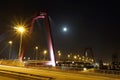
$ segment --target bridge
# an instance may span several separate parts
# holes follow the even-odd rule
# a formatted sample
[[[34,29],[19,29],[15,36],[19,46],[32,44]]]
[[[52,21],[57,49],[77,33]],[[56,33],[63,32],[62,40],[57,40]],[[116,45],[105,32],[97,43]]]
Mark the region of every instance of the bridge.
[[[4,43],[1,47],[3,48],[0,53],[1,56],[4,56],[0,58],[2,62],[4,59],[8,62],[12,61],[12,59],[14,63],[16,59],[17,59],[22,62],[22,61],[29,60],[33,60],[34,62],[38,60],[40,61],[38,62],[49,61],[49,65],[56,66],[56,61],[60,61],[59,60],[62,59],[61,61],[75,61],[86,62],[93,63],[94,61],[94,56],[93,52],[91,48],[85,48],[82,55],[79,53],[74,55],[74,52],[73,54],[69,54],[65,53],[66,54],[66,58],[64,55],[64,59],[60,51],[56,52],[55,51],[53,43],[52,35],[51,30],[49,17],[47,13],[48,12],[41,12],[37,15],[36,15],[32,18],[31,19],[31,23],[29,28],[28,31],[27,31],[23,33],[21,32],[20,36],[20,40],[19,39],[18,41],[19,37],[16,39],[17,36],[13,35],[7,35],[12,33],[5,34],[3,40],[2,39],[1,43],[3,42]],[[18,30],[19,28],[16,27],[14,28]],[[25,26],[23,23],[22,26]],[[18,25],[16,26],[20,26],[22,25]],[[8,43],[7,45],[4,44]],[[4,47],[3,45],[4,45],[6,46]],[[4,62],[3,62],[3,63],[7,64]],[[7,37],[6,39],[4,38]],[[6,43],[4,42],[7,41]],[[22,30],[24,29],[22,29],[20,28]],[[20,43],[18,42],[20,41]],[[27,37],[28,36],[30,37]],[[8,39],[9,38],[11,39]],[[11,41],[8,41],[9,40]],[[4,53],[6,54],[3,54]],[[7,55],[9,56],[6,56]],[[10,61],[7,61],[8,60]]]

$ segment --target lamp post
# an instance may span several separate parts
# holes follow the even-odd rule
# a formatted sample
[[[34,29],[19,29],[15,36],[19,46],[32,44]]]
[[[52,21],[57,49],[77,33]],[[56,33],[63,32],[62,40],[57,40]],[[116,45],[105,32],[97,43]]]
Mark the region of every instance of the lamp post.
[[[68,57],[68,61],[69,61],[71,56],[70,55],[69,53],[67,56]]]
[[[59,60],[57,61],[60,61],[61,53],[59,49],[58,54]]]
[[[45,60],[47,52],[47,50],[44,50],[43,55],[44,53],[44,60]]]
[[[76,61],[77,57],[78,56],[74,55],[74,61]]]
[[[20,34],[20,44],[19,48],[18,59],[20,60],[21,51],[22,45],[22,38],[23,34],[25,31],[25,29],[23,25],[19,25],[16,27],[15,28]]]
[[[8,42],[10,46],[9,53],[9,60],[11,55],[11,54],[12,42],[13,41],[10,41]]]
[[[35,47],[36,57],[36,61],[37,59],[37,58],[38,46]]]

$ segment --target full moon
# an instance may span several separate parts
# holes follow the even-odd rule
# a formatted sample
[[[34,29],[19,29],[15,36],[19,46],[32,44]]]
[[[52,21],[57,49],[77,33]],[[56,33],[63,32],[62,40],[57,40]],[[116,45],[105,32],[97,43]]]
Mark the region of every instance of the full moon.
[[[67,30],[66,26],[65,28],[64,26],[63,31],[66,32]]]

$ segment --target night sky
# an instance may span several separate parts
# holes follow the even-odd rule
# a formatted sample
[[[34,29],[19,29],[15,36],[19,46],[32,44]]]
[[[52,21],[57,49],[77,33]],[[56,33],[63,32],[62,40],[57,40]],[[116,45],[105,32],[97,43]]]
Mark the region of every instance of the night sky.
[[[0,33],[1,35],[11,28],[11,24],[12,20],[16,17],[18,18],[19,17],[24,18],[30,20],[35,14],[39,14],[40,10],[45,9],[47,10],[50,17],[51,26],[53,35],[53,39],[55,47],[56,50],[60,50],[64,53],[69,52],[78,52],[82,49],[80,48],[87,48],[85,47],[92,48],[94,53],[95,57],[97,60],[103,58],[103,60],[107,61],[111,59],[111,55],[115,53],[119,54],[120,52],[120,33],[119,29],[120,23],[120,7],[119,2],[118,2],[114,0],[99,0],[94,1],[88,0],[43,0],[8,0],[10,1],[5,0],[1,2],[0,3]],[[67,32],[63,32],[62,29],[63,27],[67,27],[68,29],[68,31]]]

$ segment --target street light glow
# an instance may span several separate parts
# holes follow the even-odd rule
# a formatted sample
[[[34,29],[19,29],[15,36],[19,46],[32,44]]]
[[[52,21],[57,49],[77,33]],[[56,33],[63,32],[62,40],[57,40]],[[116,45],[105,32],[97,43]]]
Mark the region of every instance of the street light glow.
[[[25,32],[25,30],[24,26],[20,25],[19,25],[16,27],[13,28],[15,29],[19,32],[21,33]]]
[[[24,27],[20,27],[18,28],[19,32],[23,33],[25,31]]]
[[[10,44],[12,44],[12,41],[7,42]]]
[[[70,58],[70,54],[68,54],[68,58]]]
[[[47,50],[43,50],[45,51],[42,53],[46,54],[47,52]]]
[[[35,48],[37,51],[38,47],[38,46],[36,46]]]
[[[78,57],[75,55],[74,58],[75,59]]]

